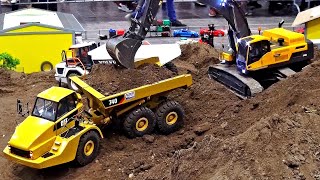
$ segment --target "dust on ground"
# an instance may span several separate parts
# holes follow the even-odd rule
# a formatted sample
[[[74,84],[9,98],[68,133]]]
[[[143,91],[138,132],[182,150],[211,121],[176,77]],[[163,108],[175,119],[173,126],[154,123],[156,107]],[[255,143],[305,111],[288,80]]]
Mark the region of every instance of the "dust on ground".
[[[84,167],[74,167],[70,165],[64,165],[44,170],[36,170],[15,164],[0,157],[1,170],[0,174],[3,179],[128,179],[129,175],[134,179],[319,179],[320,175],[320,122],[320,99],[318,95],[320,90],[320,65],[318,61],[306,67],[303,71],[272,86],[252,99],[240,100],[218,83],[210,79],[207,74],[207,69],[209,65],[217,63],[218,52],[209,46],[194,44],[182,46],[182,54],[175,62],[181,74],[187,72],[193,74],[193,85],[188,89],[175,91],[170,94],[170,98],[177,100],[184,106],[186,113],[186,120],[182,129],[172,134],[166,136],[155,133],[148,137],[129,139],[118,130],[111,127],[103,130],[105,135],[100,153],[94,162]],[[22,97],[26,100],[32,101],[37,93],[55,84],[52,74],[23,75],[18,73],[0,71],[0,80],[1,88],[8,87],[11,91],[0,94],[0,100],[5,106],[1,107],[0,125],[3,136],[0,142],[2,150],[14,131],[14,119],[19,119],[15,114],[15,102],[17,97]],[[102,74],[109,77],[113,75],[99,68]],[[117,84],[115,88],[117,92],[121,85]],[[2,76],[3,72],[11,74]]]

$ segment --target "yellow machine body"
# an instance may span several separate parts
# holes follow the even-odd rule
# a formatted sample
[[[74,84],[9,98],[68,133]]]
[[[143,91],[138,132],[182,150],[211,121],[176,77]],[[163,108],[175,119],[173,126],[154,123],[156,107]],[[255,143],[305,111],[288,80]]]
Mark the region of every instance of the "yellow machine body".
[[[79,87],[80,91],[84,93],[87,98],[88,96],[89,102],[90,112],[92,116],[92,121],[96,124],[106,124],[110,122],[112,112],[116,109],[116,114],[120,115],[145,102],[145,99],[150,99],[154,96],[162,94],[181,87],[189,87],[192,83],[192,77],[190,74],[186,74],[156,82],[152,84],[145,85],[109,96],[105,96],[93,88],[77,77],[71,77],[71,80]],[[97,116],[96,114],[101,114],[101,116]]]
[[[247,70],[250,71],[262,69],[274,65],[286,63],[290,63],[292,56],[296,53],[304,52],[308,50],[308,45],[303,34],[298,33],[294,32],[281,28],[277,28],[264,31],[262,36],[257,35],[249,36],[254,39],[249,43],[251,44],[263,41],[268,41],[270,44],[270,51],[266,52],[259,60],[247,66]],[[283,45],[279,45],[278,41],[281,37],[284,40]]]
[[[253,71],[285,65],[288,65],[292,63],[301,61],[309,59],[313,56],[313,50],[306,40],[304,35],[300,33],[295,32],[281,28],[273,28],[275,29],[265,30],[262,35],[253,35],[239,39],[246,42],[246,54],[242,54],[246,60],[246,67],[245,67],[247,71]],[[235,62],[235,57],[228,53],[222,52],[220,55],[220,60],[227,62]],[[260,53],[261,55],[255,58],[254,62],[249,62],[250,56],[253,52],[257,50],[255,44],[259,44],[259,43],[264,45],[266,47],[259,47]],[[241,52],[239,49],[239,44],[237,44],[237,55]],[[280,46],[279,40],[283,40]]]
[[[102,133],[98,127],[90,123],[82,122],[78,125],[82,126],[82,130],[73,135],[67,137],[66,131],[75,126],[75,120],[70,116],[74,116],[79,113],[80,113],[83,106],[81,99],[77,99],[75,108],[62,115],[62,116],[53,121],[32,115],[28,116],[23,122],[16,127],[15,131],[3,152],[7,158],[21,164],[31,167],[39,169],[45,168],[72,161],[75,157],[80,137],[85,133],[91,130],[95,131],[103,137]],[[59,103],[63,98],[76,93],[73,91],[68,89],[57,87],[53,87],[40,93],[37,98],[41,98]],[[78,93],[76,97],[81,97]]]
[[[59,87],[52,87],[40,93],[37,97],[36,103],[31,115],[26,118],[23,122],[16,127],[15,131],[3,152],[6,158],[29,167],[40,169],[54,166],[75,160],[81,137],[88,132],[93,131],[103,137],[98,125],[108,124],[114,115],[118,116],[127,112],[133,108],[145,103],[151,106],[158,103],[152,101],[156,97],[165,94],[170,91],[180,87],[186,87],[192,85],[192,79],[191,75],[181,75],[172,78],[139,87],[109,96],[105,96],[94,89],[77,77],[71,77],[74,82],[89,100],[90,109],[88,113],[83,113],[83,106],[80,94],[76,93],[75,91]],[[74,98],[73,102],[68,101],[66,104],[75,104],[74,108],[71,109],[62,115],[59,115],[61,105],[70,98]],[[51,119],[44,115],[48,111],[56,113],[55,118]],[[37,103],[44,102],[43,108],[39,109]],[[52,111],[47,109],[55,109],[56,106],[56,111]]]

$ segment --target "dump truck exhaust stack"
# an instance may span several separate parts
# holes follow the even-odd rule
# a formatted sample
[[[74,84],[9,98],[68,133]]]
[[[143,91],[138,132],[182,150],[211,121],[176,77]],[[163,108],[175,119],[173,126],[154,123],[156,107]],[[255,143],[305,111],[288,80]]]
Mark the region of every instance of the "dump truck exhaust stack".
[[[118,37],[109,39],[106,43],[106,48],[111,57],[115,60],[117,64],[122,66],[126,68],[134,68],[134,60],[136,53],[141,45],[142,45],[142,40],[127,38],[120,36]]]

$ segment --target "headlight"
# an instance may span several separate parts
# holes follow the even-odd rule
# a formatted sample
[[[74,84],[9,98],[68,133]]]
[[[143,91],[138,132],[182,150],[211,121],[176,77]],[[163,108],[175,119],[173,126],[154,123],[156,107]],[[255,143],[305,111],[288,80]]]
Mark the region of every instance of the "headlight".
[[[244,69],[242,69],[242,73],[245,74],[246,74],[246,70]]]
[[[9,151],[11,151],[11,146],[9,144],[8,147]]]
[[[33,153],[34,152],[30,151],[30,155],[29,155],[32,160],[33,157]]]

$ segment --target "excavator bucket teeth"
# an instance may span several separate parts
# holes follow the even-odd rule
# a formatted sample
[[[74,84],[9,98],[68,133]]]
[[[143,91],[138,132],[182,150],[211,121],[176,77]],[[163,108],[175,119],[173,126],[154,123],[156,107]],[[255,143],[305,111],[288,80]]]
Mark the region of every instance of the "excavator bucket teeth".
[[[106,41],[106,48],[110,56],[115,60],[117,64],[122,66],[126,68],[133,68],[135,67],[134,63],[134,59],[135,55],[142,43],[142,41],[141,40],[125,38],[123,37],[115,37],[117,38],[112,38]]]

